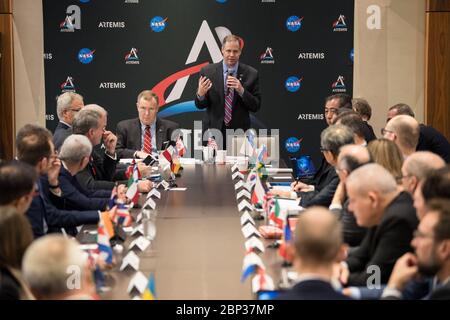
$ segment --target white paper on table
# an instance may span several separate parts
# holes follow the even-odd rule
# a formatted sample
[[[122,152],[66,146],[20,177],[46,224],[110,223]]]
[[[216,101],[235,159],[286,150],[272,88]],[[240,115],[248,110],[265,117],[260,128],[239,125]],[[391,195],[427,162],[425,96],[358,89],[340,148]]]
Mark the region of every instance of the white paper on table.
[[[241,226],[243,226],[248,222],[254,225],[255,225],[255,221],[254,220],[250,215],[248,211],[245,211],[242,215],[240,220],[241,222]]]
[[[173,191],[185,191],[188,189],[185,187],[174,187],[176,188],[171,188],[168,190]]]
[[[247,209],[251,211],[253,210],[253,206],[245,199],[241,201],[238,205],[238,211],[244,211],[242,210]]]
[[[267,173],[291,173],[293,172],[292,168],[266,168]]]
[[[150,199],[149,197],[143,206],[144,210],[148,205],[153,211],[156,207],[156,204],[154,200],[150,197]]]
[[[244,257],[242,270],[248,269],[247,268],[251,265],[256,265],[265,270],[265,267],[263,262],[259,256],[256,253],[252,252],[250,253],[249,253]]]
[[[259,291],[263,290],[268,291],[272,291],[275,289],[274,285],[273,280],[269,275],[265,274],[261,275],[262,274],[258,274],[252,278],[252,289],[253,293],[257,293]],[[261,276],[265,277],[264,281],[261,281]],[[262,282],[262,287],[261,285]]]
[[[290,199],[285,199],[277,198],[279,206],[281,210],[296,210],[300,211],[304,210],[304,208],[300,206],[299,207],[298,200]]]
[[[161,193],[155,188],[153,188],[147,195],[147,199],[153,196],[154,196],[159,199],[161,199]]]
[[[143,161],[143,159],[139,159],[127,158],[123,158],[119,160],[120,163],[125,164],[130,164],[134,161],[132,160],[135,160],[135,162],[139,162]]]
[[[94,244],[80,244],[78,245],[80,249],[84,251],[91,250],[96,250],[98,248],[98,244],[96,243]]]
[[[139,234],[144,235],[144,231],[143,224],[139,224],[141,225],[136,226],[131,233],[132,237],[133,236],[138,233],[141,233]]]
[[[247,251],[251,248],[255,248],[259,250],[260,252],[264,252],[266,250],[262,241],[256,237],[252,236],[252,237],[248,239],[245,243],[245,247]]]
[[[139,267],[140,261],[139,257],[132,251],[128,251],[130,252],[123,258],[122,264],[120,268],[120,271],[122,271],[128,266],[132,267],[135,271],[139,271]]]
[[[287,180],[292,181],[292,177],[290,176],[272,176],[271,178],[274,180]]]
[[[142,236],[139,237],[131,242],[129,248],[131,249],[136,246],[139,250],[143,251],[148,248],[148,247],[151,243],[149,240]]]
[[[261,237],[261,235],[257,229],[256,229],[254,225],[250,224],[247,224],[241,228],[241,230],[245,238],[247,239],[254,235],[258,237]]]
[[[252,198],[250,193],[247,189],[244,189],[239,192],[238,192],[236,197],[237,199],[238,200],[243,197],[246,197],[248,199]]]
[[[197,162],[199,161],[194,158],[179,158],[179,161],[181,165],[195,165],[197,163],[199,163]]]
[[[274,190],[285,191],[291,191],[291,187],[289,186],[274,186],[270,189]]]
[[[128,287],[127,292],[130,293],[131,293],[134,288],[140,293],[143,294],[146,289],[148,282],[148,280],[142,272],[138,271],[133,277],[130,281]]]
[[[242,187],[244,186],[244,182],[241,180],[239,180],[235,185],[235,190],[237,190]]]
[[[232,178],[234,181],[237,177],[241,179],[242,180],[244,179],[244,175],[240,172],[238,171],[232,174]]]

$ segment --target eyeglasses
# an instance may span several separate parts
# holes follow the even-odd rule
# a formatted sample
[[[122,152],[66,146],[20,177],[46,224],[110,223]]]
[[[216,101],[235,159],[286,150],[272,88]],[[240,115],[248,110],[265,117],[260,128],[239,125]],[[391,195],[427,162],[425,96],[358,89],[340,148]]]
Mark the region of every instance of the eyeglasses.
[[[82,110],[80,109],[76,109],[70,108],[69,110],[75,113],[77,113]]]
[[[394,132],[390,130],[388,130],[384,128],[382,128],[381,131],[382,136],[383,136],[387,133],[391,133],[394,134]]]
[[[424,233],[418,230],[416,230],[415,232],[414,230],[413,237],[416,238],[434,238],[434,235]]]

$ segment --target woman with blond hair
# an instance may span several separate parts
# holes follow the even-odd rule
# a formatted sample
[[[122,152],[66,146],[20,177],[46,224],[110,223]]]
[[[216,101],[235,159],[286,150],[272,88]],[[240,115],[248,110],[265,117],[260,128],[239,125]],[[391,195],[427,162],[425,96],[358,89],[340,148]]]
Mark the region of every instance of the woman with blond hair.
[[[403,157],[400,150],[397,145],[393,142],[387,139],[381,138],[383,139],[379,139],[371,141],[368,146],[368,149],[374,162],[379,164],[388,170],[393,176],[396,180],[397,184],[402,184],[402,174],[401,170],[403,162]]]

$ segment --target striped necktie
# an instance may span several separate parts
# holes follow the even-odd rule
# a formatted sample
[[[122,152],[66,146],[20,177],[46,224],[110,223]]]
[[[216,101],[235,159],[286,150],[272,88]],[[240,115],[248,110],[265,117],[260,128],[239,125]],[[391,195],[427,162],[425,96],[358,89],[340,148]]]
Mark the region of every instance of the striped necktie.
[[[225,112],[224,118],[224,122],[226,126],[229,126],[230,123],[232,118],[232,105],[234,94],[234,89],[229,88],[224,92],[226,92],[225,99],[225,106],[224,110]],[[228,73],[226,74],[230,74],[230,75],[232,74]],[[225,79],[226,80],[227,76]]]
[[[152,141],[150,126],[146,126],[144,136],[144,141],[143,152],[150,154],[152,153],[152,146],[151,139]]]

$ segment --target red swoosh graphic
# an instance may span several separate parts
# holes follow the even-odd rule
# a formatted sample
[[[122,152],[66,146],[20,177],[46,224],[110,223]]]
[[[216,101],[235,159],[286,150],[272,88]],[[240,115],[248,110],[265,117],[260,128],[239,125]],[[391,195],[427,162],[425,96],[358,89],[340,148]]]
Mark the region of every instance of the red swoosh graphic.
[[[198,73],[201,69],[203,67],[209,64],[209,62],[206,62],[201,64],[179,71],[169,76],[165,79],[160,82],[151,89],[158,97],[159,99],[160,107],[164,106],[166,104],[164,94],[167,88],[173,83],[177,81],[177,80],[186,76]]]

